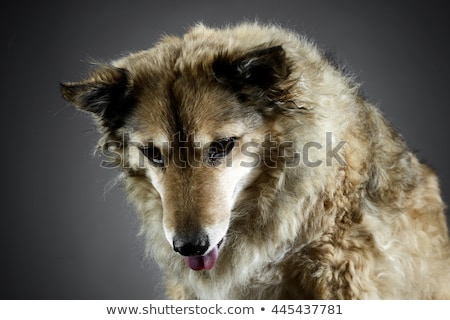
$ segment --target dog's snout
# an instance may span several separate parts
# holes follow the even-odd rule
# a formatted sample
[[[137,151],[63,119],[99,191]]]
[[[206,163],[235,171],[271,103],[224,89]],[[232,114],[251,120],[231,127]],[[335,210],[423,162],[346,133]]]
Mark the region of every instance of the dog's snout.
[[[191,236],[186,236],[176,235],[173,240],[173,246],[174,250],[184,256],[193,256],[202,255],[208,250],[209,246],[209,240],[207,235],[203,233],[199,233]]]

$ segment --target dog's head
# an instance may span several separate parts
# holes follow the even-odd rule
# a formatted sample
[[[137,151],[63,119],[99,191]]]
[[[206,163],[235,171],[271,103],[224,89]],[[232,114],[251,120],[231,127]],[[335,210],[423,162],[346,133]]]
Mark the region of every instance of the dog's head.
[[[214,266],[220,248],[227,233],[233,209],[240,197],[241,191],[250,184],[262,162],[264,156],[262,149],[266,133],[277,129],[270,127],[280,108],[292,104],[288,93],[290,68],[285,51],[281,45],[265,43],[247,49],[237,48],[230,49],[211,43],[201,44],[175,38],[167,38],[152,49],[131,55],[107,65],[97,68],[88,79],[75,83],[65,83],[60,86],[64,98],[83,110],[94,115],[104,136],[101,141],[101,147],[107,159],[106,164],[120,165],[127,175],[142,174],[159,193],[163,209],[163,226],[166,237],[173,249],[182,255],[190,268],[195,270],[210,269]]]

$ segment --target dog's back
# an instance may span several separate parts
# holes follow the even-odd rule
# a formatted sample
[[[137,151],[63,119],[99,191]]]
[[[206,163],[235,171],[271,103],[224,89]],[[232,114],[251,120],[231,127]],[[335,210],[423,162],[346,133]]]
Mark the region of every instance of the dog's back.
[[[320,299],[411,298],[415,299],[450,298],[450,247],[444,211],[436,176],[409,151],[402,139],[378,111],[360,93],[358,86],[310,42],[278,27],[245,24],[231,28],[214,30],[198,24],[184,38],[166,37],[152,49],[134,54],[99,68],[86,81],[62,84],[63,96],[81,109],[94,114],[104,135],[99,146],[108,159],[108,166],[120,166],[128,193],[142,220],[142,232],[149,250],[166,274],[169,297],[175,298],[218,298],[247,299],[309,298]]]

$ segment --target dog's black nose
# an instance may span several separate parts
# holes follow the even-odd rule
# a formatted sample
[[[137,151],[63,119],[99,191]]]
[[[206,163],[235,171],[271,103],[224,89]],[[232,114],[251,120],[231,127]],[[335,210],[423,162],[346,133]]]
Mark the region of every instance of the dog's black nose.
[[[174,250],[184,256],[193,256],[202,255],[208,250],[209,246],[209,240],[206,234],[201,233],[191,236],[182,236],[176,235],[173,240],[173,246]]]

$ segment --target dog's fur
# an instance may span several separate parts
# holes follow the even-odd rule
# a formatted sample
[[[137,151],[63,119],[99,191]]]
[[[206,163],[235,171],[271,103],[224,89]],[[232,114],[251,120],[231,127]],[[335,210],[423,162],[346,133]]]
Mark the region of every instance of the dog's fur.
[[[120,165],[127,191],[142,220],[142,232],[149,250],[165,273],[168,297],[179,299],[390,299],[450,299],[450,247],[444,211],[436,176],[409,151],[401,137],[375,108],[362,95],[357,84],[311,42],[277,26],[245,23],[234,27],[213,30],[199,23],[182,38],[166,36],[155,47],[98,67],[85,81],[61,84],[64,98],[96,117],[103,135],[99,145],[106,157],[105,165]]]

